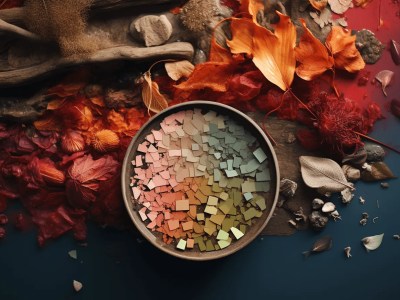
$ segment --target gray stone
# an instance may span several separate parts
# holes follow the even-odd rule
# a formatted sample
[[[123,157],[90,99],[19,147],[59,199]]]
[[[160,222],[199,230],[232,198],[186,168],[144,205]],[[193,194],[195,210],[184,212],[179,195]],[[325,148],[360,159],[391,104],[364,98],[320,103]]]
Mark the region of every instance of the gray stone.
[[[324,228],[327,224],[329,220],[329,218],[321,212],[319,211],[314,211],[310,214],[309,219],[309,221],[313,228],[317,230],[320,230]]]
[[[168,41],[171,36],[173,30],[170,22],[165,15],[158,16],[152,15],[147,15],[132,21],[129,29],[132,36],[136,39],[138,39],[143,42],[148,47],[161,45]]]
[[[280,193],[286,197],[286,198],[290,198],[294,196],[296,192],[297,188],[297,183],[291,180],[287,179],[282,179],[280,182]]]
[[[318,210],[322,208],[324,204],[324,201],[320,199],[316,198],[312,201],[312,209],[314,210]]]
[[[366,143],[364,147],[367,153],[367,161],[372,162],[374,162],[383,161],[383,160],[385,156],[385,152],[383,148],[383,147],[380,146],[375,144],[370,143]]]

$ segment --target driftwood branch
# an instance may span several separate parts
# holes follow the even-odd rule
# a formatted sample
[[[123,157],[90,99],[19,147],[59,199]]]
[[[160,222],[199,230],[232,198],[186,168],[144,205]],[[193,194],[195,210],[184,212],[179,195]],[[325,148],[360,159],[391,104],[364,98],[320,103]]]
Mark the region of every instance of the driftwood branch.
[[[55,71],[56,70],[81,64],[102,62],[109,61],[121,60],[140,61],[153,59],[170,58],[179,58],[191,60],[193,56],[194,52],[193,46],[189,43],[183,42],[177,42],[160,46],[143,48],[139,48],[130,46],[119,46],[100,50],[87,56],[58,58],[52,59],[40,64],[27,68],[0,72],[0,86],[9,86],[21,84]]]
[[[4,21],[1,18],[0,20],[0,31],[2,31],[15,34],[15,35],[28,39],[28,40],[37,41],[41,39],[39,36],[29,31],[17,26]]]
[[[89,13],[93,14],[120,9],[139,7],[151,7],[156,5],[167,4],[179,3],[182,1],[176,0],[94,0]],[[15,8],[0,10],[0,19],[1,19],[8,23],[18,25],[20,26],[24,24],[24,8],[23,7],[19,8]]]

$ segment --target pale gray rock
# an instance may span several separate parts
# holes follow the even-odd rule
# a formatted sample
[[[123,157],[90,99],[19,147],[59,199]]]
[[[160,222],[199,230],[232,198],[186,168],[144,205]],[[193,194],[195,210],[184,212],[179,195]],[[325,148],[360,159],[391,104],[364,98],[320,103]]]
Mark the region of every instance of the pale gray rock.
[[[161,45],[167,42],[171,36],[173,30],[170,22],[166,16],[164,15],[157,16],[153,15],[147,15],[134,20],[133,20],[130,26],[130,32],[133,37],[143,42],[148,47]]]

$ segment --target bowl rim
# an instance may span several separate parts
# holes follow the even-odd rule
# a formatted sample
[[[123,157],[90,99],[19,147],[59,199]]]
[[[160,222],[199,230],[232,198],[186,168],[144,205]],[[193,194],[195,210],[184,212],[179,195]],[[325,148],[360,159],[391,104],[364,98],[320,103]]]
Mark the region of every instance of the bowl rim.
[[[177,258],[194,261],[205,261],[218,259],[232,254],[242,249],[256,239],[269,222],[276,208],[279,196],[280,176],[279,165],[275,151],[269,139],[265,133],[255,121],[239,110],[228,105],[206,100],[193,100],[171,106],[154,115],[140,128],[132,139],[126,151],[121,168],[121,185],[123,198],[125,206],[130,218],[139,232],[154,246],[158,249]],[[127,173],[129,161],[128,159],[129,155],[132,151],[136,141],[153,121],[161,115],[166,115],[172,110],[183,109],[194,105],[200,105],[221,107],[241,116],[254,127],[264,139],[271,153],[275,167],[276,185],[276,189],[272,206],[269,214],[263,224],[258,229],[253,236],[248,239],[245,243],[237,247],[232,247],[231,251],[212,251],[216,254],[211,257],[200,256],[196,257],[192,257],[186,256],[184,251],[181,253],[165,247],[161,247],[155,241],[153,233],[148,228],[145,233],[139,225],[139,222],[144,223],[134,215],[135,211],[131,208],[131,195],[126,191],[130,190],[130,185],[128,188],[126,181],[126,177],[131,175]]]

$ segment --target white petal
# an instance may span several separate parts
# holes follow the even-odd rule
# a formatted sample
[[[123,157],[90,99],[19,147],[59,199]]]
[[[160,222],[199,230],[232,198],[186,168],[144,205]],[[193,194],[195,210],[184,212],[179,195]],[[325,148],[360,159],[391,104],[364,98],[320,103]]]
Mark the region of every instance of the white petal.
[[[378,248],[381,244],[383,239],[384,234],[382,233],[383,234],[366,237],[361,240],[367,250],[374,250]]]

